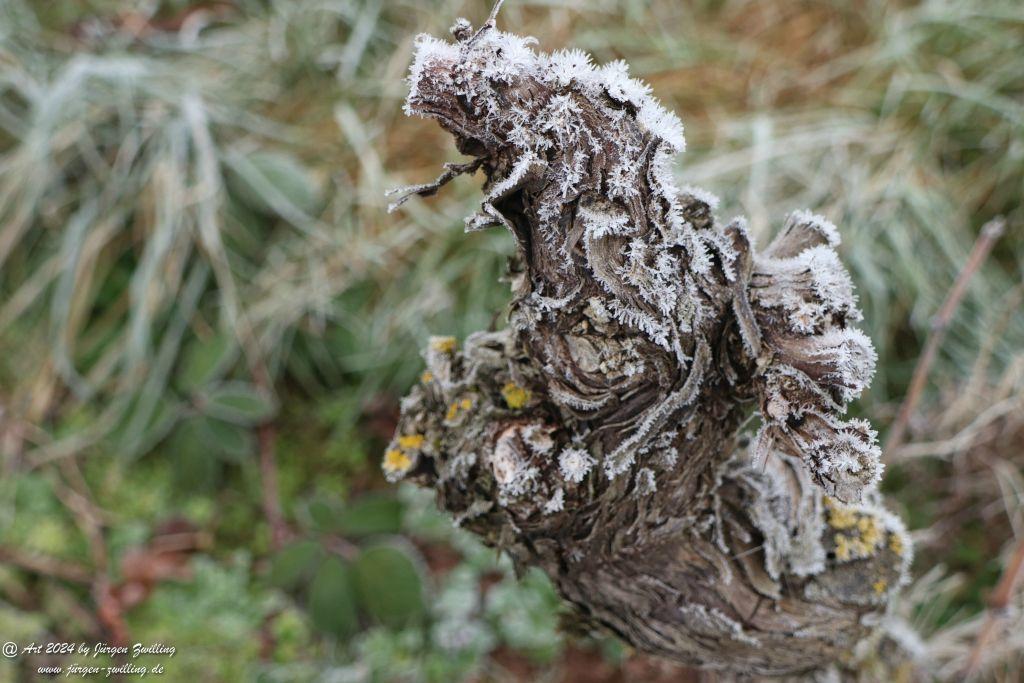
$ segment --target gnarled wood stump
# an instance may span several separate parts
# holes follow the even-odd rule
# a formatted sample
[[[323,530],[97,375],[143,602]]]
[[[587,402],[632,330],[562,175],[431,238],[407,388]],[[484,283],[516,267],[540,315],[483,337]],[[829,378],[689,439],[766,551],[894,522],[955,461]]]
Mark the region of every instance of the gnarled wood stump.
[[[840,239],[834,225],[807,212],[793,213],[767,249],[754,250],[742,219],[721,226],[714,215],[715,198],[702,190],[675,186],[670,165],[684,146],[682,126],[619,61],[596,68],[582,51],[534,52],[529,39],[495,30],[493,17],[477,32],[463,19],[453,27],[454,42],[418,37],[406,113],[435,119],[473,160],[448,167],[435,183],[409,188],[396,205],[413,194],[430,195],[458,174],[483,170],[485,198],[466,230],[504,225],[519,247],[510,265],[514,295],[508,329],[472,334],[460,349],[453,338],[430,339],[423,379],[403,401],[400,424],[383,463],[388,476],[435,489],[439,505],[487,543],[507,551],[518,567],[541,567],[584,622],[611,630],[639,649],[692,665],[759,675],[855,676],[871,665],[878,676],[904,661],[903,649],[883,627],[888,601],[907,576],[911,548],[901,522],[882,507],[875,486],[881,470],[875,432],[862,420],[843,418],[846,405],[864,389],[875,370],[873,345],[853,324],[860,318],[850,279],[834,250]],[[762,426],[752,439],[740,429],[756,411]]]

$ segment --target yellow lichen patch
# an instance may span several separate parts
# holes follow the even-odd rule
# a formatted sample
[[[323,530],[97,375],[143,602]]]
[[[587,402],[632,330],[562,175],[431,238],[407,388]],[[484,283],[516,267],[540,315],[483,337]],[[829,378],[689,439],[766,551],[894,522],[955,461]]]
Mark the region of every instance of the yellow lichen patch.
[[[383,466],[386,472],[391,473],[403,472],[411,466],[412,462],[408,456],[398,449],[390,449],[385,452]]]
[[[847,533],[835,533],[834,538],[836,549],[836,557],[840,562],[854,559],[871,557],[881,548],[885,540],[885,530],[878,518],[870,514],[858,512],[851,508],[845,508],[837,506],[828,506],[830,511],[828,521],[830,526]]]
[[[880,545],[883,539],[884,531],[879,524],[877,519],[872,516],[861,516],[857,521],[857,526],[862,542],[866,545],[874,548]]]
[[[850,543],[857,557],[869,557],[874,554],[877,546],[869,543],[862,539],[855,539]]]
[[[889,541],[889,547],[892,552],[899,556],[902,556],[904,551],[904,544],[902,536],[899,534],[894,532],[890,534]]]
[[[445,418],[446,421],[450,422],[454,421],[458,417],[460,412],[468,411],[473,407],[473,403],[472,399],[467,397],[454,401],[448,406]]]
[[[454,353],[457,348],[457,342],[455,337],[449,336],[440,336],[431,338],[430,343],[430,347],[434,350],[443,353]]]
[[[835,534],[834,540],[836,547],[836,558],[840,561],[846,561],[850,559],[852,551],[849,542],[849,538],[842,534]]]
[[[507,382],[502,389],[502,395],[506,404],[510,409],[517,410],[523,408],[529,400],[531,395],[529,390],[520,386],[513,382]]]
[[[422,448],[425,441],[425,436],[421,434],[401,435],[398,440],[399,447],[404,450],[416,450]]]
[[[422,383],[428,383],[433,381],[434,377],[433,373],[427,369],[421,374],[420,379]]]
[[[893,673],[893,683],[909,683],[914,680],[915,664],[912,660],[899,664]]]
[[[880,596],[884,594],[888,587],[888,582],[884,579],[880,579],[873,583],[873,588],[875,593]]]
[[[825,499],[827,508],[829,512],[828,517],[828,522],[831,527],[842,530],[851,529],[859,522],[853,509],[835,504],[831,499]]]

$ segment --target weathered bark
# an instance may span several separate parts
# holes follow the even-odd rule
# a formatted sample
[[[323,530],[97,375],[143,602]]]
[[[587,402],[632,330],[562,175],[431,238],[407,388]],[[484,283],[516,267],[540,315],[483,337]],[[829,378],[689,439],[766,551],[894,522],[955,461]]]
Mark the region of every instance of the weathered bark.
[[[436,489],[439,505],[486,542],[507,551],[518,566],[543,569],[584,622],[609,629],[640,649],[692,665],[760,675],[825,674],[899,665],[902,649],[881,644],[886,605],[906,576],[911,548],[900,521],[882,508],[875,487],[881,468],[874,433],[865,421],[842,419],[846,404],[866,386],[875,368],[871,342],[852,325],[859,317],[849,278],[836,256],[837,234],[831,223],[805,212],[794,213],[769,247],[755,253],[741,219],[720,227],[707,192],[674,187],[670,163],[683,146],[682,127],[619,62],[596,69],[582,52],[535,53],[529,40],[495,30],[492,20],[476,33],[463,19],[453,27],[454,43],[419,37],[406,112],[436,119],[473,161],[449,167],[437,182],[405,193],[428,195],[459,173],[485,172],[482,211],[467,219],[467,230],[503,224],[519,246],[510,266],[513,291],[509,329],[471,334],[460,352],[453,338],[432,338],[422,381],[403,401],[401,421],[383,464],[390,480],[406,479]],[[752,440],[742,427],[756,410],[763,425]]]

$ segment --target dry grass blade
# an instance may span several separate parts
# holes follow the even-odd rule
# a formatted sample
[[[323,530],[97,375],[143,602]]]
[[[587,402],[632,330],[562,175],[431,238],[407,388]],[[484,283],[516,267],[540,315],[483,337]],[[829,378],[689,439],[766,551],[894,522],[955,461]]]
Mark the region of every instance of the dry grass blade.
[[[922,395],[931,370],[954,314],[963,297],[972,278],[985,260],[995,243],[1005,230],[1005,219],[997,218],[986,224],[982,229],[968,259],[933,321],[925,347],[916,365],[909,388],[891,430],[884,451],[885,456],[891,458],[893,452],[902,442],[911,417]]]
[[[970,653],[963,675],[968,678],[977,675],[980,671],[987,644],[994,637],[1000,622],[1004,617],[1012,598],[1024,577],[1024,537],[1020,537],[1017,542],[1015,549],[1000,579],[989,600],[989,608],[985,621],[978,634],[977,639]]]

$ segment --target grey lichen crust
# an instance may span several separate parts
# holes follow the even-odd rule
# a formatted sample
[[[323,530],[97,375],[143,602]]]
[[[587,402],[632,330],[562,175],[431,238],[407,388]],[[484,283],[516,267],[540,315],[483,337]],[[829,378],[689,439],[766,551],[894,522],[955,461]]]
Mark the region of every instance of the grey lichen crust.
[[[585,623],[610,629],[640,649],[694,665],[770,676],[840,668],[849,676],[869,655],[856,645],[877,636],[890,597],[907,576],[911,548],[901,522],[882,508],[875,488],[881,469],[875,433],[865,421],[843,418],[846,405],[868,385],[876,358],[870,341],[853,325],[860,317],[850,279],[837,257],[838,232],[828,221],[806,212],[793,213],[767,249],[755,252],[742,219],[722,227],[714,217],[715,199],[703,190],[675,187],[671,165],[684,146],[682,125],[620,61],[598,67],[582,51],[535,52],[532,40],[496,30],[492,19],[476,32],[462,19],[453,28],[454,42],[418,37],[406,113],[436,119],[472,161],[448,166],[437,182],[408,189],[395,206],[413,194],[430,195],[460,173],[484,172],[484,198],[479,212],[467,219],[467,231],[502,225],[516,238],[517,254],[510,264],[513,298],[508,329],[470,335],[460,350],[454,338],[431,338],[422,380],[403,401],[399,427],[383,461],[386,475],[436,489],[439,505],[491,545],[507,550],[519,567],[538,566],[546,572]],[[740,424],[756,409],[763,424],[749,444],[738,435]]]

